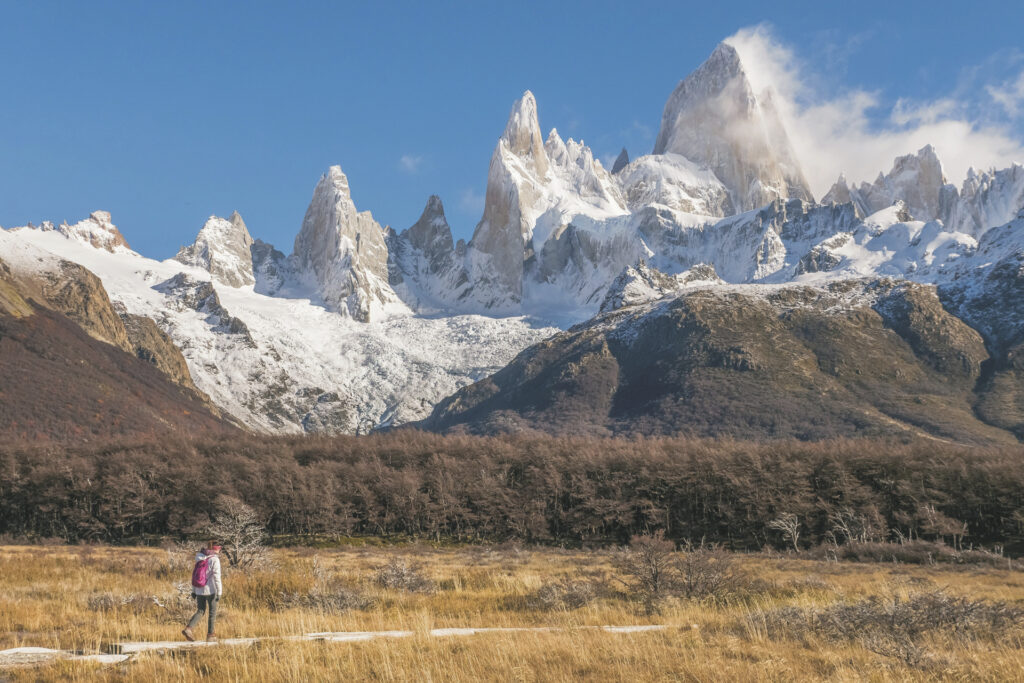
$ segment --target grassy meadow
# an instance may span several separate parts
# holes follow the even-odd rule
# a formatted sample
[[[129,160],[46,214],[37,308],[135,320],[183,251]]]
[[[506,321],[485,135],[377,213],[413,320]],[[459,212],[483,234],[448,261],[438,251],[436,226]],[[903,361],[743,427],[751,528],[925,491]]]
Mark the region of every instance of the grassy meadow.
[[[829,562],[792,555],[711,555],[680,577],[705,581],[700,591],[677,586],[646,603],[638,598],[645,588],[631,572],[638,562],[617,552],[480,546],[434,548],[426,545],[370,546],[318,549],[275,549],[262,569],[227,571],[217,630],[220,637],[281,636],[324,631],[412,630],[413,637],[353,643],[264,641],[255,645],[144,653],[114,667],[71,661],[0,670],[0,680],[187,680],[209,676],[222,680],[547,681],[578,680],[1024,680],[1024,573],[1012,566]],[[24,646],[100,650],[118,641],[176,640],[192,607],[187,590],[193,548],[164,549],[91,546],[0,546],[0,649]],[[430,637],[432,628],[550,626],[558,631],[486,633],[463,637]],[[664,631],[613,634],[583,626],[668,624]],[[672,563],[685,559],[686,553],[674,553]]]

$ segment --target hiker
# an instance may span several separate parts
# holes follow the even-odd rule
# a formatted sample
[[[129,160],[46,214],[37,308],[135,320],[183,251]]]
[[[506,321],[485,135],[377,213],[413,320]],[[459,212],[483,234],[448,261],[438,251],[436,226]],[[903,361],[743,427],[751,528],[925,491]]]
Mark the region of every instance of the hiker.
[[[219,599],[222,594],[222,584],[220,559],[218,554],[222,547],[211,540],[197,554],[192,579],[193,593],[196,599],[197,609],[182,633],[189,642],[196,640],[192,629],[197,626],[204,613],[208,611],[208,621],[207,642],[216,642],[217,638],[215,634],[215,621]]]

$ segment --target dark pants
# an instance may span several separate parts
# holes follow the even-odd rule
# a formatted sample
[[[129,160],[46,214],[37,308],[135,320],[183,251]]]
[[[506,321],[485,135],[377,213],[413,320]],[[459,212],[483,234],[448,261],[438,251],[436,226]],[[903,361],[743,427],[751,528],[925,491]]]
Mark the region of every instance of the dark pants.
[[[192,629],[196,627],[203,615],[208,609],[208,634],[216,633],[214,628],[219,598],[217,595],[196,595],[197,610],[188,623],[188,628]]]

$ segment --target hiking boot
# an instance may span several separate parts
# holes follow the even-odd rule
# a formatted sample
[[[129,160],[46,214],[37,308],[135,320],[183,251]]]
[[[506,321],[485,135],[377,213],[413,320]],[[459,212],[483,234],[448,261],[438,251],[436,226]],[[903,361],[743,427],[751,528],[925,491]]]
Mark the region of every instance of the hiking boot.
[[[185,637],[187,641],[191,642],[195,641],[195,637],[193,632],[190,627],[186,627],[181,633]]]
[[[211,643],[215,643],[219,641],[216,635],[212,633],[209,633],[207,637],[207,642]]]

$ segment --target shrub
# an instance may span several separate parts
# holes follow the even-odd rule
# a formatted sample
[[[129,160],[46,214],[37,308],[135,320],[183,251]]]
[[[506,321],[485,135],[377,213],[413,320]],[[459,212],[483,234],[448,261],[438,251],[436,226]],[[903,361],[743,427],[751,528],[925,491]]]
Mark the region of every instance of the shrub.
[[[295,607],[300,607],[314,609],[329,614],[335,614],[353,610],[360,610],[367,609],[376,604],[376,599],[358,590],[337,586],[329,588],[315,589],[309,593],[291,592],[281,592],[271,603],[271,609],[279,610]]]
[[[537,609],[550,610],[572,610],[581,608],[590,604],[598,597],[601,588],[596,581],[580,578],[570,578],[566,577],[561,580],[546,582],[528,598],[528,604]]]
[[[377,570],[374,577],[375,583],[382,588],[425,593],[433,592],[436,588],[435,583],[428,577],[424,575],[418,566],[401,557],[395,557],[391,558],[385,565]]]
[[[99,593],[89,596],[87,600],[87,605],[90,610],[100,612],[124,612],[136,615],[147,614],[157,614],[166,616],[168,620],[179,621],[194,609],[191,587],[186,584],[180,584],[174,593],[160,596],[140,593],[118,594],[110,592]]]
[[[674,543],[665,539],[663,531],[659,530],[653,535],[635,536],[631,539],[629,546],[621,551],[614,561],[615,566],[628,577],[625,583],[631,595],[643,604],[645,613],[649,615],[657,612],[663,599],[673,591],[678,581],[679,572]]]
[[[734,593],[753,588],[755,584],[737,567],[733,555],[717,545],[702,544],[698,546],[688,545],[677,561],[678,573],[676,580],[678,592],[686,598],[695,599],[713,598],[720,599]]]

